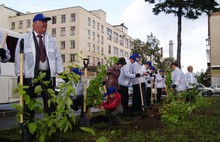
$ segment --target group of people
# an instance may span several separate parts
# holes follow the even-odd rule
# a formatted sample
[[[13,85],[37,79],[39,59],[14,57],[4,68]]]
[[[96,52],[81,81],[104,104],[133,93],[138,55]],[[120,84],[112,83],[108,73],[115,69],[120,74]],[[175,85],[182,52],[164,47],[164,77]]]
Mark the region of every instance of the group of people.
[[[120,116],[124,111],[128,110],[129,95],[128,92],[129,86],[133,86],[132,105],[133,111],[140,111],[144,107],[149,107],[151,104],[152,92],[153,87],[157,97],[153,97],[156,102],[161,102],[162,89],[165,82],[164,71],[161,69],[157,71],[150,61],[147,61],[143,66],[141,63],[141,57],[137,54],[132,54],[127,61],[124,57],[119,58],[117,63],[112,66],[107,68],[106,72],[107,72],[105,83],[106,90],[105,97],[107,97],[107,101],[103,102],[98,108],[107,110],[107,115],[112,123],[116,123],[120,122]],[[57,74],[60,75],[64,70],[61,56],[55,40],[52,37],[47,31],[47,22],[52,19],[50,17],[46,17],[42,14],[36,14],[33,19],[33,23],[31,31],[25,34],[18,40],[15,52],[15,73],[20,79],[20,64],[23,62],[23,77],[24,85],[30,86],[26,90],[26,94],[30,96],[30,99],[37,99],[37,95],[34,91],[34,89],[38,84],[33,84],[33,79],[37,77],[41,71],[42,72],[46,73],[46,77],[42,80],[51,82],[48,85],[43,87],[44,89],[41,94],[44,104],[44,112],[49,115],[56,110],[56,105],[52,103],[48,107],[48,101],[51,97],[50,94],[46,93],[46,88],[55,88],[55,78]],[[177,93],[183,91],[186,86],[190,89],[192,87],[190,82],[185,85],[182,80],[183,74],[182,72],[174,62],[172,65],[173,72],[172,73],[172,88],[176,89]],[[73,68],[72,71],[81,77],[79,82],[76,86],[76,96],[72,97],[73,102],[72,109],[77,110],[80,104],[82,107],[83,99],[83,81],[82,72],[77,68]],[[29,109],[28,104],[24,103],[24,121],[33,121],[35,115],[34,111]],[[4,62],[8,61],[10,57],[9,51],[6,46],[0,49],[0,53],[1,61]],[[185,80],[192,81],[193,74],[189,73],[185,75]],[[29,141],[33,140],[34,135],[28,132],[27,133],[28,142]],[[24,61],[20,61],[20,52],[22,47],[24,56],[23,60]],[[191,66],[188,70],[192,70]],[[27,126],[24,127],[28,130]]]

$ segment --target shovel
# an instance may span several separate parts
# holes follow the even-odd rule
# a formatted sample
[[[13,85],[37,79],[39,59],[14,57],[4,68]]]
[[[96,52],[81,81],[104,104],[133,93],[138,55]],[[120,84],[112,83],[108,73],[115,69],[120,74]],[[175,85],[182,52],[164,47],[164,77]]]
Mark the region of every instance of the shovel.
[[[83,116],[84,117],[80,118],[80,126],[83,127],[89,127],[90,125],[90,120],[91,119],[87,118],[86,111],[86,94],[87,94],[86,90],[87,86],[86,87],[87,81],[86,82],[87,78],[87,69],[89,61],[89,59],[84,58],[83,61],[85,71],[84,74],[84,96],[83,111]]]
[[[23,59],[24,53],[23,55],[24,51],[23,53],[24,49],[24,39],[21,39],[20,44],[20,79],[19,83],[23,86]],[[21,140],[23,142],[25,141],[24,137],[24,133],[23,120],[23,111],[20,115],[19,128],[20,128]],[[23,95],[20,95],[19,101],[20,99],[20,105],[22,109],[23,107]]]

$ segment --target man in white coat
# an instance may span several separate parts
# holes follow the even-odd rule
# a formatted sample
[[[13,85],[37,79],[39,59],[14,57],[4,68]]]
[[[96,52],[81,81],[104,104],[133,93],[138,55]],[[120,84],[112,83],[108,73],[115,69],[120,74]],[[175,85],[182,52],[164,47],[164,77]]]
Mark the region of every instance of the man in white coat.
[[[41,94],[43,100],[44,106],[44,112],[49,115],[55,111],[56,107],[54,103],[51,103],[49,107],[48,101],[51,97],[49,93],[46,92],[47,89],[50,88],[54,89],[55,85],[55,80],[56,74],[61,74],[63,71],[63,64],[62,59],[55,41],[50,34],[46,32],[47,30],[47,22],[52,19],[50,17],[46,17],[42,14],[36,14],[33,20],[33,28],[30,32],[25,34],[20,38],[19,38],[15,53],[15,73],[19,78],[20,74],[20,61],[19,57],[21,41],[24,41],[24,63],[23,72],[24,80],[24,84],[30,87],[26,90],[26,94],[32,99],[34,100],[38,97],[34,92],[35,86],[41,84],[32,84],[32,80],[38,76],[40,72],[47,73],[43,81],[49,81],[48,86],[43,85],[42,88],[44,88]],[[28,104],[24,104],[24,121],[33,121],[34,115],[36,113],[28,108]],[[32,141],[35,136],[27,132],[27,141]],[[25,126],[27,130],[28,128]]]
[[[134,79],[136,77],[140,77],[140,74],[139,73],[135,74],[132,74],[132,67],[131,65],[136,61],[136,57],[134,56],[130,56],[129,60],[128,60],[126,64],[125,58],[121,57],[120,59],[119,57],[118,64],[120,68],[120,74],[118,80],[119,88],[119,92],[121,95],[121,102],[124,110],[125,112],[128,108],[128,101],[129,99],[128,88],[130,84],[131,79]]]
[[[7,47],[7,46],[6,42],[3,46],[3,47],[4,48],[0,47],[0,62],[5,63],[9,61],[11,57],[10,54],[10,52]],[[2,45],[4,34],[5,33],[0,32],[0,45]],[[0,67],[0,75],[1,73],[1,65]]]
[[[172,89],[175,89],[175,93],[176,95],[186,90],[186,85],[185,81],[184,74],[180,68],[179,69],[178,64],[173,62],[171,65],[172,70],[171,74],[172,86],[171,85]]]

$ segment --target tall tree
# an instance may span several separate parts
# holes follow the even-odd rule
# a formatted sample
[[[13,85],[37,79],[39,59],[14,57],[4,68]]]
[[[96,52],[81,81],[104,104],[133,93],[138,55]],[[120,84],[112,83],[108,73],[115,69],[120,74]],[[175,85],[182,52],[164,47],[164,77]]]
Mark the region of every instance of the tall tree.
[[[149,2],[151,4],[155,4],[155,7],[153,8],[153,12],[156,16],[157,15],[162,12],[163,12],[166,14],[174,14],[174,16],[177,16],[178,20],[177,25],[178,23],[177,42],[177,62],[180,67],[181,67],[181,47],[182,43],[181,42],[182,22],[182,17],[184,17],[188,19],[197,19],[203,14],[201,13],[206,13],[208,16],[210,12],[214,12],[219,10],[219,4],[215,1],[217,0],[145,0],[145,2]]]
[[[147,39],[146,43],[142,41],[139,39],[134,40],[133,43],[134,46],[131,51],[132,54],[136,53],[140,55],[142,60],[142,63],[145,63],[147,61],[152,61],[157,64],[160,64],[161,56],[159,52],[160,50],[160,43],[158,39],[151,33],[150,35],[147,35]]]

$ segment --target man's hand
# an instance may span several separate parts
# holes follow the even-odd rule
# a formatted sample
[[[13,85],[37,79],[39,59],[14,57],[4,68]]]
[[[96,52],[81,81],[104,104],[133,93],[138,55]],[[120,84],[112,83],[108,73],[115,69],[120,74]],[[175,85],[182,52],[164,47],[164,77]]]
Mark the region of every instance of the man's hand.
[[[103,87],[106,83],[106,81],[102,81],[102,82]]]
[[[100,106],[99,109],[104,110],[105,110],[104,106]]]
[[[140,77],[140,74],[138,72],[135,76],[136,78]]]
[[[146,81],[149,83],[147,84],[151,84],[151,81],[150,80]]]
[[[176,87],[175,83],[173,86],[172,84],[172,88],[175,89]]]

